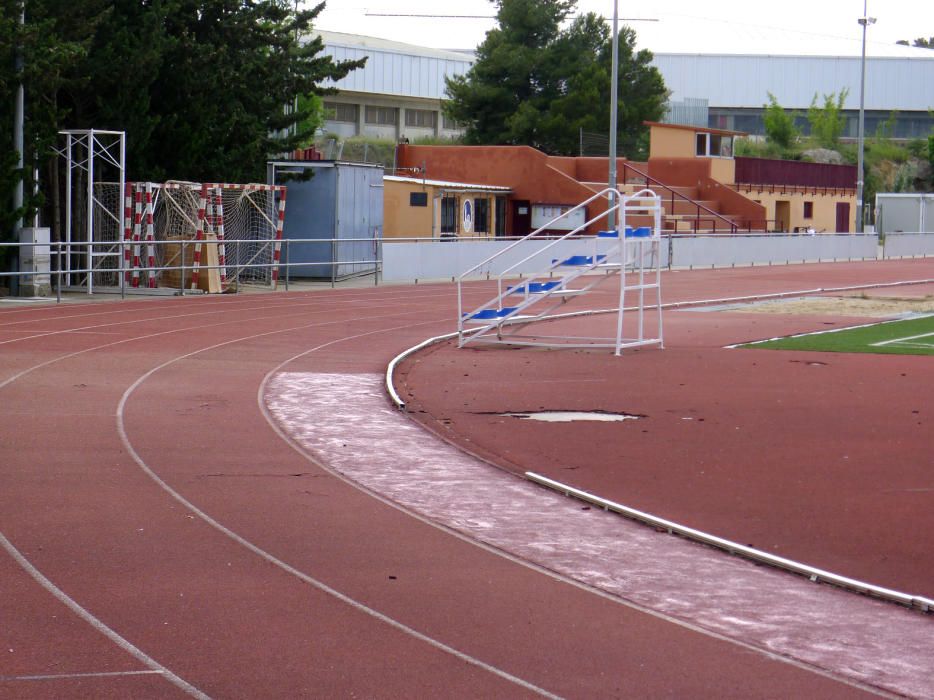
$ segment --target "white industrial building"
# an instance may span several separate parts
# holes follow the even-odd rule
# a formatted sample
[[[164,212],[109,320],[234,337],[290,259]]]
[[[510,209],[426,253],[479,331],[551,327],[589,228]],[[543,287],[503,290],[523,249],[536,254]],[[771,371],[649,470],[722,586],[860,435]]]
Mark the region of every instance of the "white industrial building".
[[[340,61],[367,58],[366,66],[353,72],[332,86],[340,90],[339,94],[325,98],[326,131],[345,137],[361,135],[392,139],[428,137],[444,138],[459,135],[461,131],[441,114],[441,101],[445,92],[445,77],[467,73],[474,57],[470,54],[426,48],[376,38],[333,32],[319,31],[325,45],[324,53]]]
[[[688,105],[692,109],[676,111],[672,121],[697,123],[716,128],[762,133],[761,111],[771,92],[785,109],[799,111],[802,119],[816,94],[822,104],[823,96],[849,90],[843,113],[849,118],[845,135],[855,137],[859,97],[860,56],[849,47],[842,47],[839,55],[771,55],[716,53],[655,53],[653,63],[663,75],[674,107]],[[368,56],[367,65],[334,84],[341,92],[326,98],[326,130],[344,137],[363,135],[393,139],[431,137],[446,138],[461,132],[440,113],[445,91],[444,77],[466,73],[474,57],[469,53],[434,49],[358,35],[321,31],[326,53],[338,60],[353,60]],[[895,138],[925,138],[934,126],[930,110],[934,105],[934,50],[893,46],[866,59],[866,135],[874,134],[878,125],[897,111]]]

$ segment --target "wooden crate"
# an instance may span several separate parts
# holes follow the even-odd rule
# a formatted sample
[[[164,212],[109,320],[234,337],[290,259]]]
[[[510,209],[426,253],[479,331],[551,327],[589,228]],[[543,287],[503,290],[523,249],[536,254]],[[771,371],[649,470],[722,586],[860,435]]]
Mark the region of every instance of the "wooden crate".
[[[219,259],[217,237],[213,234],[206,234],[204,239],[200,244],[200,265],[198,275],[198,288],[208,293],[221,293],[231,289],[223,289],[221,284],[220,271],[217,267],[210,269],[204,266],[217,266]],[[194,253],[198,245],[193,239],[185,239],[184,246],[180,238],[178,243],[169,242],[162,246],[164,258],[163,267],[172,267],[185,266],[185,290],[191,289],[191,284],[193,269]],[[158,287],[180,289],[182,271],[178,269],[165,269],[160,272],[158,279]],[[184,250],[184,263],[182,263],[182,250]]]

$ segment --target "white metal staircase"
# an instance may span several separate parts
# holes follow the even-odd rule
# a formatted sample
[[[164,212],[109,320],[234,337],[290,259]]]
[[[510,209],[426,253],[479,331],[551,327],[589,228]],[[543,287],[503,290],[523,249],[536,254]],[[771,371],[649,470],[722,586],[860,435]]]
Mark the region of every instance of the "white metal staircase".
[[[543,347],[613,347],[617,356],[623,348],[651,345],[663,346],[659,242],[662,228],[661,198],[648,188],[624,197],[618,190],[607,188],[461,274],[458,280],[458,330],[459,348],[468,344],[489,343]],[[610,279],[618,278],[620,285],[615,337],[583,337],[529,333],[530,324],[564,315],[553,313],[574,298],[585,295]],[[497,268],[497,295],[474,310],[464,310],[464,283],[478,274]],[[539,235],[573,213],[600,199],[618,203],[559,238],[545,241]],[[600,232],[597,236],[581,235],[586,228],[613,211],[618,212],[619,230]],[[655,291],[653,306],[657,314],[657,336],[648,337],[646,326],[646,292]],[[517,269],[526,269],[532,259],[540,260],[539,272],[516,281]],[[625,327],[631,334],[624,337],[624,315],[627,310],[636,314],[635,327]],[[627,219],[651,220],[651,226],[627,226]],[[627,296],[631,302],[635,294],[635,304],[627,308]],[[569,243],[574,253],[567,254]]]

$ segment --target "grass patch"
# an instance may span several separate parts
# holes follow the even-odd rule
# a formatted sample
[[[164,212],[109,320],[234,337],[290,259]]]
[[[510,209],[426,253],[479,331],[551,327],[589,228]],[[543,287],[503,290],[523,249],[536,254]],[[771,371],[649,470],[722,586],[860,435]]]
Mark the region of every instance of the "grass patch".
[[[880,323],[867,326],[809,334],[747,344],[740,347],[748,348],[829,352],[926,355],[934,355],[934,315]]]

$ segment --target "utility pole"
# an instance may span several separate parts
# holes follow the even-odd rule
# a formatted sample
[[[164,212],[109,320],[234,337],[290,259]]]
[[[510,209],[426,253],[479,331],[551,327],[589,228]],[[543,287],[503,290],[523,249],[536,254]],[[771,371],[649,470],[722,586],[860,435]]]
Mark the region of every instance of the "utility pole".
[[[20,11],[20,37],[17,43],[15,58],[15,71],[18,82],[14,110],[13,149],[17,152],[17,166],[20,176],[15,186],[13,198],[13,204],[14,210],[18,210],[23,206],[24,198],[24,129],[25,97],[23,79],[24,61],[22,39],[25,22],[25,0],[21,0]],[[19,232],[23,225],[23,220],[20,216],[14,227],[15,238],[19,241]]]
[[[609,159],[608,187],[615,190],[617,186],[617,133],[618,111],[618,24],[619,20],[618,13],[618,0],[614,0],[613,7],[612,32],[611,84],[610,107]],[[608,213],[608,230],[614,230],[616,226],[616,211]],[[639,21],[656,22],[659,20],[652,18],[622,18],[627,21]],[[611,193],[610,197],[609,208],[613,208],[617,203],[615,194]]]
[[[612,27],[612,43],[610,109],[609,158],[609,168],[608,187],[615,190],[617,186],[617,131],[618,109],[618,0],[614,0]],[[616,212],[611,210],[608,214],[608,230],[614,230],[616,226]],[[611,209],[618,204],[615,193],[610,192],[609,208]]]
[[[857,189],[856,197],[857,201],[856,226],[856,233],[862,233],[864,228],[864,204],[863,200],[864,192],[864,103],[866,56],[866,40],[867,26],[875,23],[876,19],[867,16],[867,0],[864,0],[864,10],[863,15],[858,21],[862,28],[862,43],[859,116],[858,120]]]

